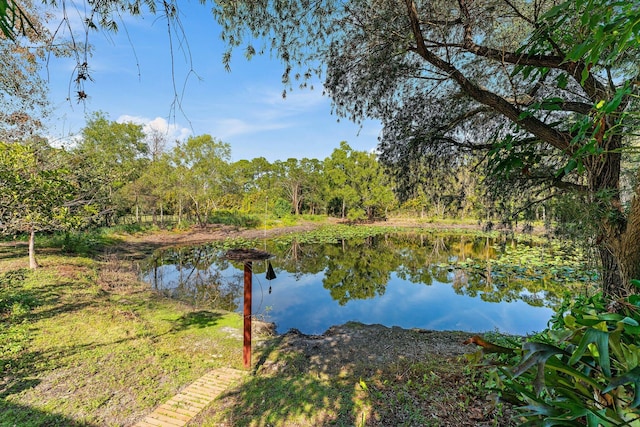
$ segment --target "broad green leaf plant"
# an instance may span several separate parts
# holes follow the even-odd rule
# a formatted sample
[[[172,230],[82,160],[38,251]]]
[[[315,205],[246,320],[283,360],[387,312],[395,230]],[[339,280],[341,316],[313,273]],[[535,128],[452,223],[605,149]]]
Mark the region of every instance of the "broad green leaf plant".
[[[589,297],[583,297],[567,302],[550,323],[552,327],[523,343],[521,355],[506,363],[514,366],[497,368],[493,373],[493,386],[505,400],[509,400],[519,406],[523,426],[562,426],[585,425],[594,427],[625,426],[640,426],[640,295],[633,295],[620,299],[608,299],[599,294]],[[634,279],[633,285],[640,289],[640,281]]]

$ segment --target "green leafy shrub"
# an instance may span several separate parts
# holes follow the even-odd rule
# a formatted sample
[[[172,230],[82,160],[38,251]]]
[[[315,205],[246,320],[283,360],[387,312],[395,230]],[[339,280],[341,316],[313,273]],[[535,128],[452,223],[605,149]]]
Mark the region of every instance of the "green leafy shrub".
[[[47,236],[43,236],[40,240],[44,246],[62,249],[66,254],[87,255],[94,255],[101,246],[108,244],[113,243],[114,239],[110,237],[108,229],[96,229],[94,230],[58,232]]]
[[[347,219],[351,221],[361,221],[366,219],[367,218],[366,213],[363,209],[357,208],[353,208],[355,209],[350,209],[347,214]]]
[[[322,215],[302,214],[301,217],[303,220],[317,222],[321,222],[325,220],[326,218],[326,216]]]
[[[116,233],[123,233],[130,234],[143,233],[160,230],[158,226],[154,224],[134,222],[133,223],[123,224],[117,225],[109,228],[109,231]]]
[[[633,295],[623,299],[612,300],[597,294],[590,297],[581,297],[573,301],[567,300],[550,323],[551,327],[523,343],[521,354],[506,363],[512,367],[495,368],[491,385],[506,399],[516,404],[526,426],[621,426],[640,425],[640,295]],[[640,281],[633,281],[634,285],[640,287]]]
[[[279,225],[287,227],[291,226],[295,226],[298,222],[298,218],[294,215],[288,214],[290,215],[284,215],[279,221]]]
[[[273,214],[278,218],[282,218],[291,214],[292,210],[292,206],[291,203],[281,198],[279,198],[275,203],[273,209]]]
[[[212,224],[219,224],[230,225],[249,228],[255,228],[260,224],[260,220],[256,216],[250,215],[236,211],[226,210],[216,210],[208,217],[208,222]]]

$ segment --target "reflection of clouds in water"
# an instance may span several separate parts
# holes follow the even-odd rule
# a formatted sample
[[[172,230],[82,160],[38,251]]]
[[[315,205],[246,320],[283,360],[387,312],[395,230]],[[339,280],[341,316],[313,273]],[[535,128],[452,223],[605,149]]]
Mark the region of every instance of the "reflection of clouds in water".
[[[274,281],[266,280],[264,271],[253,275],[253,314],[276,323],[279,333],[295,327],[305,333],[318,334],[325,332],[330,326],[352,321],[389,326],[443,330],[462,330],[470,332],[481,332],[497,330],[507,333],[524,334],[543,329],[552,314],[552,310],[528,305],[520,300],[510,303],[485,301],[481,298],[494,294],[485,286],[473,285],[475,275],[467,273],[460,269],[450,269],[447,262],[441,266],[428,265],[416,271],[404,269],[402,273],[395,273],[403,267],[402,261],[413,266],[417,262],[409,258],[412,253],[409,249],[402,252],[402,260],[395,264],[387,258],[381,257],[386,261],[377,263],[374,254],[384,249],[366,248],[372,252],[366,254],[381,274],[388,271],[389,279],[382,295],[367,299],[352,299],[341,305],[331,297],[331,290],[324,287],[323,282],[326,271],[314,274],[301,274],[305,269],[292,262],[288,264],[283,261]],[[156,275],[167,283],[175,285],[180,277],[188,275],[187,269],[180,271],[174,266],[160,266]],[[242,271],[232,266],[219,270],[221,265],[212,264],[211,273],[219,271],[225,279],[242,285]],[[359,264],[351,258],[336,256],[334,262],[340,268],[354,268]],[[356,289],[342,288],[345,284],[340,282],[332,286],[350,295]],[[447,248],[440,242],[436,249],[442,257]],[[533,293],[525,290],[520,295],[533,299]],[[317,262],[309,245],[308,258]],[[353,277],[366,278],[372,275],[354,273]],[[242,306],[242,291],[237,294],[237,302]],[[401,279],[398,275],[407,274],[410,280]],[[417,282],[421,280],[429,284]]]
[[[471,308],[465,308],[465,305],[455,306],[450,306],[451,310],[444,313],[438,318],[432,319],[427,325],[427,329],[441,330],[446,329],[455,329],[464,331],[475,332],[499,331],[505,333],[523,335],[543,329],[553,313],[552,309],[532,307],[521,301],[509,304],[486,304]],[[473,300],[471,304],[478,304]]]
[[[324,297],[327,291],[322,288],[318,289],[317,284],[322,281],[322,274],[304,276],[298,280],[294,278],[291,274],[284,272],[279,272],[278,277],[268,284],[262,283],[262,288],[267,290],[270,285],[272,288],[272,293],[264,296],[266,302],[275,309],[280,310],[285,310],[292,306],[299,306],[309,301],[309,299],[319,299]],[[329,295],[327,300],[332,301]]]
[[[268,282],[263,275],[254,275],[253,282],[253,315],[262,316],[271,322],[276,323],[278,332],[284,332],[293,327],[303,330],[306,328],[300,326],[301,323],[312,328],[321,328],[323,323],[332,314],[330,304],[333,300],[322,287],[318,288],[317,284],[322,281],[322,274],[316,275],[308,275],[297,278],[291,273],[279,271],[276,279]],[[271,286],[271,293],[267,292]]]

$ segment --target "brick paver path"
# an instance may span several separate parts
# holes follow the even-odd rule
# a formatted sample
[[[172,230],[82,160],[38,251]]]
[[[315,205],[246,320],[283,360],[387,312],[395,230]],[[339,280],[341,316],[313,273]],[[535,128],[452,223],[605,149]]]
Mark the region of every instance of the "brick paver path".
[[[238,381],[245,376],[247,372],[229,368],[220,368],[211,371],[188,386],[175,396],[165,403],[158,407],[141,421],[137,423],[134,427],[175,427],[184,426],[202,410],[226,389]]]

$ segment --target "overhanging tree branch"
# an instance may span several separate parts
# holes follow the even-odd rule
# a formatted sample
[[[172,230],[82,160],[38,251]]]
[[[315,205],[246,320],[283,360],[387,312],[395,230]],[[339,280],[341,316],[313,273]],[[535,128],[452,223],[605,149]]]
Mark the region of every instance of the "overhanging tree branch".
[[[499,50],[476,44],[473,40],[472,29],[470,23],[471,17],[465,0],[458,0],[459,7],[466,21],[463,23],[464,31],[463,43],[461,47],[470,53],[498,61],[524,66],[545,67],[555,69],[564,70],[574,78],[583,88],[591,100],[595,103],[607,97],[607,88],[600,82],[596,79],[585,64],[581,62],[567,61],[564,56],[552,55],[540,55],[520,54],[503,50]],[[587,71],[585,80],[582,76]]]
[[[416,44],[413,50],[430,64],[447,73],[461,88],[467,94],[477,101],[497,111],[518,125],[559,150],[570,153],[574,150],[571,146],[572,135],[554,129],[538,119],[532,116],[523,115],[523,111],[519,109],[501,97],[494,93],[482,88],[474,83],[452,64],[444,60],[426,48],[415,4],[412,0],[405,0],[409,19]]]

